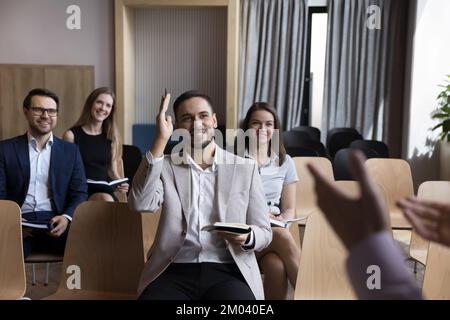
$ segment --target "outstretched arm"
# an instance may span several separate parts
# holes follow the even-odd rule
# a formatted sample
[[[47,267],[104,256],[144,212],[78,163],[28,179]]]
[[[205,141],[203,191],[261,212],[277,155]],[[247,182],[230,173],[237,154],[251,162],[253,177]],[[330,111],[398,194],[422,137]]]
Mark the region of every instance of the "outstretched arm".
[[[164,149],[173,131],[172,120],[170,116],[166,116],[170,100],[170,94],[166,94],[161,100],[160,112],[157,116],[157,135],[153,145],[150,151],[142,161],[135,175],[128,200],[129,206],[136,211],[146,211],[155,212],[161,207],[164,195],[164,189],[160,177],[163,167],[163,163],[160,159],[163,155]]]

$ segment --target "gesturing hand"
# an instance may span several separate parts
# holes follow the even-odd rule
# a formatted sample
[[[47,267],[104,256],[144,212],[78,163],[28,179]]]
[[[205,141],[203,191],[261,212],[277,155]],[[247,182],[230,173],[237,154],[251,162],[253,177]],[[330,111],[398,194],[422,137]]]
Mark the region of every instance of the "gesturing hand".
[[[161,98],[161,101],[160,110],[157,116],[156,123],[157,121],[157,139],[161,139],[163,141],[167,142],[170,138],[173,132],[173,127],[172,118],[170,115],[166,115],[168,108],[171,96],[170,94],[167,94]]]
[[[346,247],[349,249],[373,233],[387,229],[387,218],[385,212],[385,205],[374,184],[369,177],[365,168],[363,155],[359,152],[353,152],[350,157],[353,177],[360,183],[361,195],[358,199],[351,197],[338,188],[334,181],[330,181],[313,165],[307,165],[314,178],[318,205],[337,234],[341,239]]]
[[[431,241],[437,242],[450,247],[450,204],[416,199],[416,198],[411,197],[409,198],[403,199],[397,202],[398,207],[402,209],[407,219],[412,225],[417,233],[424,238]]]

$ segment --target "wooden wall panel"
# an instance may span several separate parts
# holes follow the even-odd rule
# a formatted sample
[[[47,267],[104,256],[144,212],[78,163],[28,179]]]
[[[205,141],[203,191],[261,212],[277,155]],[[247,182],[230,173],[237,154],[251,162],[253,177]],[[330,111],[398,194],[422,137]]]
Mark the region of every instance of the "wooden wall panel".
[[[81,112],[85,100],[88,95],[94,88],[94,66],[60,66],[38,65],[0,65],[0,140],[11,138],[26,132],[28,124],[23,113],[22,106],[23,100],[28,92],[34,88],[46,88],[55,92],[60,97],[60,113],[58,117],[58,122],[54,132],[56,136],[61,137],[62,133],[75,123]]]
[[[59,137],[78,120],[86,98],[90,94],[94,87],[94,74],[93,67],[46,67],[44,72],[45,86],[46,88],[55,92],[60,97],[60,111],[58,117],[58,124],[54,130],[54,134]]]
[[[28,125],[23,112],[23,100],[28,92],[32,89],[43,85],[44,81],[44,75],[43,68],[39,67],[17,67],[5,65],[6,66],[0,66],[0,138],[1,140],[13,137],[25,133],[27,129]]]

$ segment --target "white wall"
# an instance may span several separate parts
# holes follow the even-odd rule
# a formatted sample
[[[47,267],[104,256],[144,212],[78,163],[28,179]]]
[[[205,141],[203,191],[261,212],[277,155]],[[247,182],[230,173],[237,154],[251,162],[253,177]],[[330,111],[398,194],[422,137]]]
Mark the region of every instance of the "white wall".
[[[437,133],[430,131],[435,122],[431,120],[430,115],[437,105],[436,98],[440,89],[438,85],[442,83],[446,74],[450,74],[450,0],[417,0],[417,10],[412,21],[416,26],[415,31],[412,35],[411,84],[411,91],[406,97],[409,102],[409,113],[406,118],[408,127],[406,128],[407,140],[406,156],[411,165],[416,187],[423,181],[439,179],[439,149],[435,148]]]
[[[114,0],[0,0],[0,63],[7,64],[51,64],[74,65],[95,65],[96,86],[114,86]],[[69,16],[66,12],[67,6],[76,4],[81,7],[81,30],[67,30],[66,21]]]

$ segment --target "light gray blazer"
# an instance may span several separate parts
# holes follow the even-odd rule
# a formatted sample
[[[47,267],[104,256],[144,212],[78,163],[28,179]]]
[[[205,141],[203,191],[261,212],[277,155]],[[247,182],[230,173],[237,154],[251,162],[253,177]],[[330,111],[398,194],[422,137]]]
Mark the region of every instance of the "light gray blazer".
[[[164,160],[151,165],[145,157],[141,163],[134,178],[128,202],[132,209],[139,211],[155,212],[162,206],[158,230],[152,247],[149,251],[148,259],[140,279],[138,295],[171,264],[180,250],[185,239],[188,225],[190,200],[190,167],[186,164],[175,164],[169,156],[165,156]],[[221,222],[245,223],[251,226],[255,236],[255,245],[253,250],[243,251],[240,246],[229,245],[228,248],[243,276],[257,299],[264,300],[264,293],[259,268],[253,251],[260,251],[269,245],[272,239],[272,234],[269,218],[269,210],[266,201],[256,162],[247,159],[245,164],[235,163],[239,159],[242,163],[242,159],[222,149],[220,154],[227,159],[226,163],[222,159],[218,159],[216,188],[217,192],[215,198]]]

